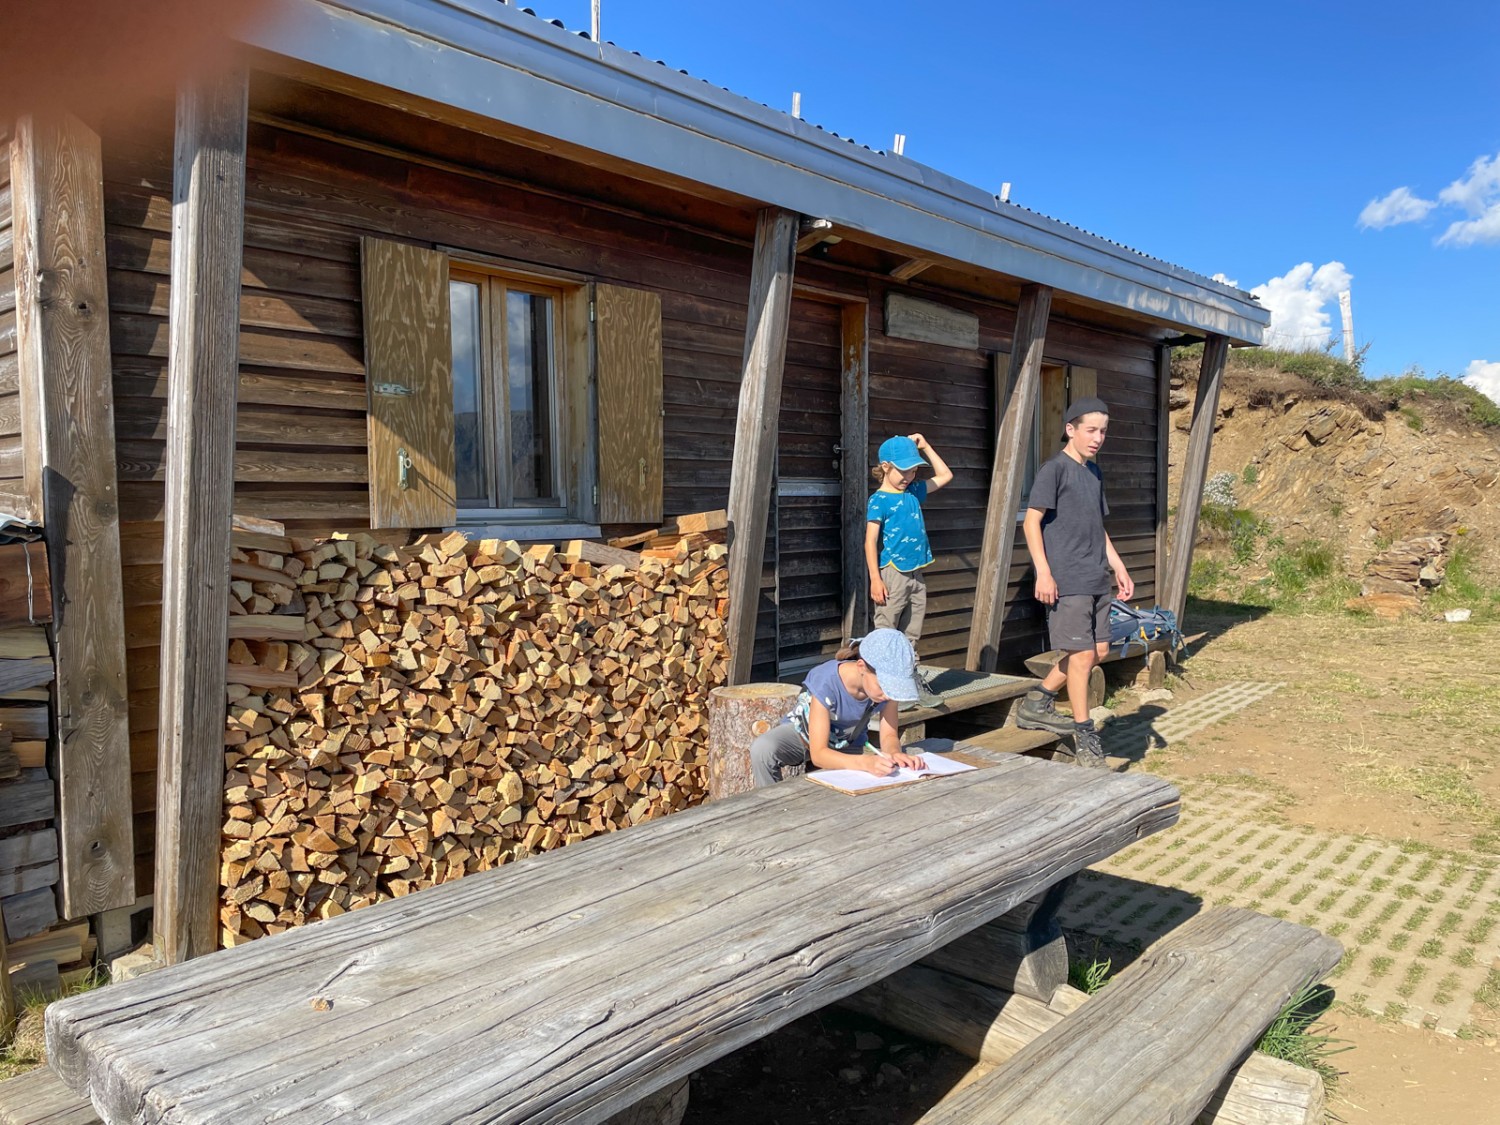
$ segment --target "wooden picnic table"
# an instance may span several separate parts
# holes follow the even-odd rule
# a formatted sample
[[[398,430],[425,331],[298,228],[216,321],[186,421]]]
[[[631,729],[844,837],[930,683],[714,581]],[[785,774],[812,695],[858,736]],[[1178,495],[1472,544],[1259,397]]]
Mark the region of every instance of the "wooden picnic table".
[[[993,767],[853,797],[802,779],[745,794],[57,1002],[47,1012],[48,1059],[69,1087],[90,1099],[107,1125],[125,1123],[512,1123],[595,1122],[752,1040],[900,969],[1071,874],[1176,821],[1179,794],[1163,780],[998,755]]]

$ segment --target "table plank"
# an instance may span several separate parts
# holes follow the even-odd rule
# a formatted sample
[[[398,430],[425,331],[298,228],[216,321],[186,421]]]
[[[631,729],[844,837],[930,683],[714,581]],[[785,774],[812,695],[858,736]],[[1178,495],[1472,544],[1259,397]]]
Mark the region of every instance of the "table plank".
[[[783,783],[199,959],[52,1005],[47,1014],[48,1058],[71,1088],[88,1095],[106,1123],[315,1122],[592,1123],[704,1065],[925,955],[1078,869],[1176,821],[1178,794],[1166,781],[1011,758],[990,768],[855,799],[803,780]]]

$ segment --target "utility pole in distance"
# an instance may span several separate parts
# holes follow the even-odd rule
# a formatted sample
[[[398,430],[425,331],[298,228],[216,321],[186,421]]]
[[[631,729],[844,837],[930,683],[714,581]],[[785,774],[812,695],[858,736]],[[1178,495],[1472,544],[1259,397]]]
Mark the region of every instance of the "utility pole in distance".
[[[1355,359],[1354,331],[1352,315],[1351,290],[1344,290],[1339,293],[1338,297],[1342,320],[1343,345],[1345,361],[1353,365]]]

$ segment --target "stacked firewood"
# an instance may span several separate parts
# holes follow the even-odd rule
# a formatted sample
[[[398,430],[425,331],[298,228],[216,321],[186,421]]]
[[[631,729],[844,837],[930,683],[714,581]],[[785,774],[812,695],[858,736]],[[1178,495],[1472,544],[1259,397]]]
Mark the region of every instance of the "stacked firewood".
[[[725,676],[726,547],[684,535],[666,558],[649,558],[596,544],[520,546],[510,541],[470,541],[458,532],[399,547],[361,536],[310,541],[237,531],[232,571],[221,921],[225,945],[357,908],[689,806],[705,794],[706,723],[702,701]]]

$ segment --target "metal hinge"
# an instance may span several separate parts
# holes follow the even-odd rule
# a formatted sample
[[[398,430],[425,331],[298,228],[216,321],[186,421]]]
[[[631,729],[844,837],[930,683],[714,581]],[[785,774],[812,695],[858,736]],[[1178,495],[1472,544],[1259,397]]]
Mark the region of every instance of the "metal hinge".
[[[401,384],[384,382],[374,384],[373,391],[374,395],[400,397],[413,395],[414,391],[409,387]]]
[[[592,501],[596,506],[599,501],[599,489],[596,483],[592,488]]]
[[[596,320],[596,306],[594,301],[590,299],[589,306],[589,319],[590,323],[594,323]]]

